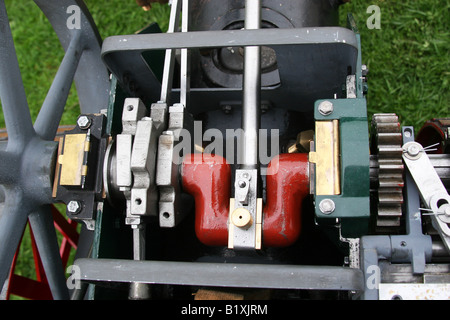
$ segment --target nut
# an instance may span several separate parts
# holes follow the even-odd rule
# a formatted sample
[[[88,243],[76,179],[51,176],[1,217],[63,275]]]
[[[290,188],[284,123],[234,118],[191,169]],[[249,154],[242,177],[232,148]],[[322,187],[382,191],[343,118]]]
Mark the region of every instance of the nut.
[[[78,126],[82,129],[87,129],[89,128],[91,124],[91,121],[88,116],[82,115],[78,118],[77,122]]]
[[[331,214],[335,209],[335,204],[333,200],[329,199],[324,199],[320,202],[319,207],[320,211],[324,214]]]
[[[71,200],[67,205],[67,210],[69,213],[76,214],[80,212],[81,210],[81,206],[80,202],[75,200]]]
[[[331,114],[333,111],[333,104],[329,101],[322,101],[319,105],[318,107],[319,113],[325,116]]]

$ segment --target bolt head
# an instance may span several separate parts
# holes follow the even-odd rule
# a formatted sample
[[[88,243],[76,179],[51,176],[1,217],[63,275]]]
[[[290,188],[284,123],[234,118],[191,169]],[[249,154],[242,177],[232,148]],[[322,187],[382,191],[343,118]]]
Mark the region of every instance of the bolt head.
[[[81,210],[81,205],[79,201],[73,200],[67,204],[67,210],[69,213],[76,214],[80,212]]]
[[[335,209],[335,204],[333,200],[329,199],[324,199],[320,202],[319,207],[320,211],[324,214],[331,214]]]
[[[444,210],[444,213],[446,217],[450,217],[450,206],[447,205]]]
[[[77,122],[78,126],[82,129],[86,129],[90,127],[91,123],[91,121],[88,116],[82,115],[78,118]]]
[[[244,180],[240,180],[238,181],[238,185],[241,189],[242,188],[246,187],[247,184],[246,183]]]
[[[407,151],[409,155],[414,157],[418,155],[419,155],[420,151],[420,147],[418,145],[414,144],[413,144],[408,147]]]
[[[333,104],[329,101],[324,101],[320,103],[318,107],[319,113],[325,116],[331,114],[333,111]]]
[[[225,114],[229,114],[231,113],[233,108],[232,107],[231,105],[224,105],[222,108],[222,109]]]
[[[364,63],[361,67],[362,75],[365,76],[368,74],[369,70],[367,66],[368,65],[364,65]]]

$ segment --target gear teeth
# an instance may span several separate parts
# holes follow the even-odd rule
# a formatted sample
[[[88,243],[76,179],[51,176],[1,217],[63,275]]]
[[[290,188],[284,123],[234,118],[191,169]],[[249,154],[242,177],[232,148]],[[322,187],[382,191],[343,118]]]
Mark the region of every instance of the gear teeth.
[[[374,145],[372,150],[377,153],[378,159],[378,208],[376,220],[377,231],[390,231],[400,226],[402,213],[404,179],[403,178],[404,167],[402,159],[402,139],[401,128],[398,117],[395,113],[388,113],[386,114],[375,114],[372,119],[372,132],[374,136],[373,143]]]

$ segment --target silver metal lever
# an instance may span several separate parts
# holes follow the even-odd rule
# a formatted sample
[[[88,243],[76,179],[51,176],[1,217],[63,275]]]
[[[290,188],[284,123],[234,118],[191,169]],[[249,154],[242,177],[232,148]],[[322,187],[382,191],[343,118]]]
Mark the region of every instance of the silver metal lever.
[[[423,202],[427,208],[432,212],[431,217],[433,225],[439,233],[446,248],[450,253],[450,197],[446,189],[433,166],[424,148],[418,142],[409,142],[403,145],[403,159],[416,184]]]

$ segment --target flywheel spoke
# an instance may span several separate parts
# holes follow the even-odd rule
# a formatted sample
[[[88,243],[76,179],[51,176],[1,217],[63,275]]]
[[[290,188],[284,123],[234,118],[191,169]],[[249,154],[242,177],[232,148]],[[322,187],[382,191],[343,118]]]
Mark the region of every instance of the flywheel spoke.
[[[34,125],[37,134],[44,140],[53,140],[56,134],[65,106],[67,99],[77,68],[82,53],[81,34],[80,32],[74,32],[72,39],[60,66],[47,95]]]
[[[0,96],[8,134],[8,147],[21,148],[31,137],[35,135],[29,110],[15,49],[4,0],[0,0]]]
[[[5,202],[0,219],[0,288],[3,288],[3,285],[9,274],[9,270],[27,222],[28,214],[28,210],[27,203],[24,198],[22,192],[18,190],[11,190],[7,189],[5,192]]]
[[[59,247],[54,226],[50,205],[46,205],[40,207],[29,215],[29,222],[34,235],[39,253],[52,294],[55,300],[69,299],[69,295],[62,262],[59,251]]]

